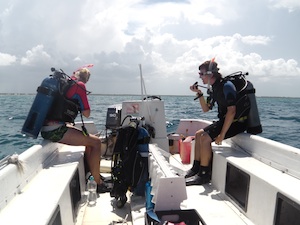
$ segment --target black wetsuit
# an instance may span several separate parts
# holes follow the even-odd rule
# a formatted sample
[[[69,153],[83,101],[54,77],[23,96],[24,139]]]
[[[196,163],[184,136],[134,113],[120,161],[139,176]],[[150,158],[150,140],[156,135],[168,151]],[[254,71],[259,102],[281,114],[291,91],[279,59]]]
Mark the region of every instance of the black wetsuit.
[[[223,81],[218,78],[212,86],[213,93],[212,96],[213,101],[217,102],[218,108],[218,115],[219,121],[215,122],[204,129],[204,131],[208,133],[213,141],[219,135],[222,129],[227,111],[227,107],[236,105],[236,115],[234,120],[227,132],[225,136],[225,139],[232,137],[239,133],[244,132],[247,128],[247,120],[246,116],[248,113],[248,111],[241,113],[243,111],[243,100],[239,101],[240,98],[235,87],[231,81]]]

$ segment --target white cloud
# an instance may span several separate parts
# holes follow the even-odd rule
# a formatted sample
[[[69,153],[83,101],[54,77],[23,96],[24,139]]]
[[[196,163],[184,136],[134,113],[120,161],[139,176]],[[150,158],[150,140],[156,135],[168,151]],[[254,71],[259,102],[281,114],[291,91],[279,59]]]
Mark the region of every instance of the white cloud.
[[[26,52],[26,57],[22,57],[21,60],[21,65],[32,66],[44,65],[50,63],[51,61],[51,57],[48,53],[44,51],[44,47],[43,45],[39,45],[35,47],[34,47]]]
[[[223,0],[200,1],[196,0],[168,1],[152,1],[130,0],[121,2],[116,0],[108,1],[89,0],[83,2],[79,0],[70,1],[46,0],[42,1],[32,0],[7,0],[0,14],[0,50],[0,63],[5,62],[6,67],[12,65],[11,72],[18,71],[25,73],[45,74],[52,65],[70,72],[83,65],[90,63],[94,64],[90,86],[97,93],[127,93],[131,91],[130,87],[137,87],[139,74],[138,67],[139,62],[143,66],[145,82],[152,88],[154,94],[190,94],[189,90],[185,88],[197,78],[197,67],[203,61],[215,57],[224,75],[238,70],[249,71],[252,77],[258,80],[277,78],[283,75],[292,79],[299,76],[299,46],[292,43],[297,43],[300,35],[296,29],[291,36],[285,26],[279,26],[273,18],[280,15],[280,22],[296,27],[297,16],[294,12],[292,19],[281,15],[291,15],[287,12],[288,6],[296,9],[295,1],[288,1],[289,5],[283,8],[283,1],[256,0],[244,2]],[[281,5],[282,10],[270,10],[268,6]],[[176,86],[176,93],[171,89]],[[28,87],[30,91],[36,88]],[[139,91],[133,88],[133,92]]]
[[[275,77],[278,77],[286,79],[290,79],[293,77],[300,77],[300,69],[298,66],[297,62],[294,60],[285,60],[281,58],[273,60],[265,60],[261,58],[262,57],[257,54],[253,53],[249,54],[244,57],[244,62],[246,62],[245,67],[245,69],[255,76],[264,81],[269,80]]]
[[[248,36],[242,37],[241,41],[246,44],[252,45],[256,45],[258,44],[263,45],[267,45],[271,40],[271,38],[269,37],[259,35],[257,36],[253,36],[252,35]]]
[[[79,56],[78,56],[74,58],[74,61],[79,62],[81,62],[82,61]]]
[[[17,60],[16,56],[14,56],[9,54],[1,53],[0,51],[0,66],[8,66],[16,62],[16,58]]]
[[[272,5],[276,8],[285,8],[289,10],[289,12],[293,12],[297,10],[300,10],[300,1],[298,0],[269,0]]]

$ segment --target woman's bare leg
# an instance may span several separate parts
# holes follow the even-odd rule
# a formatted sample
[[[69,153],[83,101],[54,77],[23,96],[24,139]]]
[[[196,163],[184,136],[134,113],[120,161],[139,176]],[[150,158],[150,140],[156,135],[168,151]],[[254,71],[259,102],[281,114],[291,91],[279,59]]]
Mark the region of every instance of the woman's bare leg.
[[[80,130],[75,127],[71,126],[69,126],[67,131],[64,136],[59,142],[64,144],[76,146],[86,146],[85,152],[86,160],[88,164],[91,173],[94,177],[96,182],[100,184],[103,182],[100,177],[100,168],[101,146],[101,141],[97,136],[93,135],[85,136]]]

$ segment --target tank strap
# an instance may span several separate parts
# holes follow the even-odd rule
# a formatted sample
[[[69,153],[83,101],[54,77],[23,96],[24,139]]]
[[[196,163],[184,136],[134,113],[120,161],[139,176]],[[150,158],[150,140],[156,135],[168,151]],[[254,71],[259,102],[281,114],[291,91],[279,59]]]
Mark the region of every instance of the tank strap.
[[[40,85],[37,89],[37,92],[43,94],[47,95],[51,95],[54,96],[55,94],[55,92],[49,88],[41,86]]]
[[[253,88],[248,90],[246,89],[242,90],[239,94],[238,92],[239,96],[243,96],[249,94],[255,94],[256,92],[255,88]]]
[[[255,94],[256,91],[254,87],[253,89],[247,90],[246,93],[249,94]]]
[[[234,119],[233,122],[245,122],[243,121],[247,120],[248,117],[246,116],[244,116],[237,119]]]
[[[148,144],[150,141],[150,136],[146,136],[140,139],[138,139],[137,144]]]
[[[84,136],[89,136],[89,134],[85,126],[82,114],[82,112],[83,111],[79,110],[82,123],[82,127],[80,128],[82,128],[82,132]]]

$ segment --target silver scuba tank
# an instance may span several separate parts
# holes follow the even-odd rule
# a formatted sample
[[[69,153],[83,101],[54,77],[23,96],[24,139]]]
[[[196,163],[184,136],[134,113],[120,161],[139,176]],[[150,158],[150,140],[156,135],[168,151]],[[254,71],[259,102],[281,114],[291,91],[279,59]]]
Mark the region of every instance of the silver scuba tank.
[[[262,128],[259,116],[259,114],[256,99],[255,94],[255,90],[252,83],[249,81],[247,81],[247,85],[246,89],[248,97],[250,101],[251,106],[250,111],[248,115],[247,133],[256,134],[262,133]]]
[[[33,138],[37,138],[46,118],[47,115],[51,107],[56,94],[58,90],[59,79],[55,76],[50,75],[50,76],[44,79],[39,87],[38,87],[36,96],[24,124],[21,132],[26,135]]]

